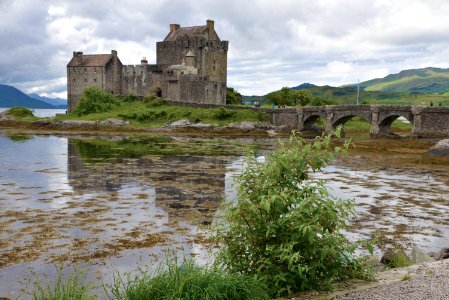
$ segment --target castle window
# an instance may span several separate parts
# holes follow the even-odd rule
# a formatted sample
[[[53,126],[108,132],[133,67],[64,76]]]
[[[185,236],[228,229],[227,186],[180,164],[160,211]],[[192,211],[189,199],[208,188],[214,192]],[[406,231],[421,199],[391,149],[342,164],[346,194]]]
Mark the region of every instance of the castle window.
[[[76,79],[74,77],[73,82],[76,82]]]
[[[87,68],[84,68],[84,73],[87,74]]]
[[[95,79],[94,77],[94,83],[98,82],[97,81],[96,77]]]
[[[87,84],[87,78],[84,79],[84,84]]]
[[[94,73],[97,73],[97,71],[95,67],[94,69]]]

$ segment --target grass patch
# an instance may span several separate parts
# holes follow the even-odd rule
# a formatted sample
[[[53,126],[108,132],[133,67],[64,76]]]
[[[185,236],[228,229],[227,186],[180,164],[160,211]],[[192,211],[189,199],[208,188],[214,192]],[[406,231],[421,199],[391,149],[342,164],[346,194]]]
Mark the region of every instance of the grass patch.
[[[401,276],[401,281],[404,281],[411,280],[411,278],[412,278],[410,274],[405,274]]]
[[[122,119],[130,122],[131,126],[136,128],[143,127],[158,127],[167,123],[184,119],[187,119],[196,123],[205,123],[220,126],[247,121],[254,122],[265,122],[269,119],[266,114],[262,112],[252,110],[230,109],[222,107],[216,108],[196,108],[183,106],[167,105],[163,99],[154,96],[150,97],[144,97],[141,101],[131,95],[123,98],[119,98],[109,93],[104,92],[97,88],[86,88],[74,112],[61,116],[53,118],[57,121],[64,120],[78,120],[101,121],[111,118]]]
[[[6,111],[6,115],[15,118],[13,119],[28,120],[33,121],[37,119],[38,118],[34,116],[33,111],[27,108],[23,107],[12,107]]]
[[[176,260],[173,261],[167,261],[167,270],[159,269],[154,274],[144,271],[140,274],[133,277],[129,275],[124,278],[120,276],[116,276],[113,285],[106,288],[110,293],[110,298],[115,299],[127,299],[131,300],[146,299],[152,299],[156,300],[161,299],[183,299],[187,300],[218,299],[269,299],[265,286],[251,277],[227,273],[215,267],[209,268],[195,266],[192,260],[185,261],[179,266],[176,265]]]
[[[117,106],[111,107],[108,111],[102,112],[97,112],[79,116],[76,112],[61,116],[55,117],[54,120],[82,120],[101,121],[110,118],[121,119],[130,122],[131,126],[136,128],[147,127],[158,127],[170,122],[186,119],[190,120],[196,123],[203,123],[212,124],[218,126],[225,126],[234,123],[238,123],[246,121],[253,122],[263,122],[267,121],[267,115],[261,111],[235,109],[215,108],[211,109],[169,105],[165,104],[159,100],[147,103],[142,101],[124,102]]]
[[[58,276],[54,284],[43,285],[39,282],[34,282],[34,291],[32,294],[33,300],[81,300],[96,299],[92,296],[89,293],[92,287],[83,283],[85,278],[84,273],[75,272],[70,275],[67,279],[64,279],[61,272],[59,270]]]

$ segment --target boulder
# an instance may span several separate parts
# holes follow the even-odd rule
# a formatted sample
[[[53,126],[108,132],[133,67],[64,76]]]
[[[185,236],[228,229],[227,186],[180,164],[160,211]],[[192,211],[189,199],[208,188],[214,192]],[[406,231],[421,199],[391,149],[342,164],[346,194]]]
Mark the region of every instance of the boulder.
[[[440,141],[429,149],[428,154],[431,156],[449,156],[449,139],[445,139]]]
[[[415,246],[413,246],[412,251],[412,262],[415,264],[420,264],[428,262],[432,262],[436,260],[435,259],[429,255],[423,252],[422,250]]]
[[[100,125],[106,126],[117,127],[128,126],[129,124],[130,123],[119,119],[111,118],[105,120],[100,122]]]
[[[440,260],[449,259],[449,248],[442,248],[438,254],[437,258],[436,259],[436,260]]]
[[[408,266],[412,264],[412,261],[403,250],[399,249],[393,250],[394,249],[389,249],[388,251],[387,249],[379,262],[391,268],[403,267]]]
[[[169,123],[165,125],[165,127],[169,127],[176,128],[189,126],[193,124],[190,120],[184,119],[185,120],[180,120]]]

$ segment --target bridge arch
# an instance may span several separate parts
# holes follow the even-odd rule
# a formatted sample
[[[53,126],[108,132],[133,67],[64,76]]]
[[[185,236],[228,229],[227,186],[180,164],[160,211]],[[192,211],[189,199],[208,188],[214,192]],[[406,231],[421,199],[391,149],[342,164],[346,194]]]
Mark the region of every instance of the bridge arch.
[[[343,125],[351,119],[355,117],[359,117],[359,118],[364,120],[370,124],[372,120],[372,113],[370,105],[348,105],[344,106],[332,106],[328,108],[328,125],[332,125],[327,128],[334,131],[337,126]]]
[[[320,131],[320,132],[325,130],[327,126],[326,118],[324,117],[320,114],[310,114],[312,115],[308,115],[304,120],[302,125],[304,131]],[[324,124],[323,126],[319,126],[321,125],[316,123],[321,120],[324,120]]]
[[[398,113],[393,112],[393,113],[381,117],[378,121],[378,130],[379,134],[381,134],[392,135],[393,133],[392,125],[398,118],[402,117],[406,119],[411,125],[411,127],[413,127],[414,121],[413,117],[411,113]]]

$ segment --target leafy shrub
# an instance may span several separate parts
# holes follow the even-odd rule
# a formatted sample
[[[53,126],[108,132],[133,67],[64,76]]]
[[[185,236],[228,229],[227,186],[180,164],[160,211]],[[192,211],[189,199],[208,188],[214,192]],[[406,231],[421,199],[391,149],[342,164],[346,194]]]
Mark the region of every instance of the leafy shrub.
[[[215,236],[220,245],[217,262],[231,272],[254,276],[267,285],[272,296],[279,296],[303,290],[313,289],[330,288],[333,281],[366,274],[361,261],[354,257],[354,246],[339,232],[345,228],[353,209],[353,204],[350,200],[335,199],[328,192],[323,181],[309,177],[309,172],[318,171],[331,161],[336,153],[343,151],[348,148],[348,142],[342,147],[331,147],[331,133],[309,144],[293,134],[288,142],[280,145],[280,149],[268,156],[265,163],[258,163],[253,156],[247,157],[245,169],[238,178],[238,201],[236,206],[227,208],[224,223],[216,228]],[[339,136],[339,129],[334,135]]]
[[[132,102],[137,100],[137,96],[136,96],[133,94],[129,94],[125,97],[124,97],[122,101],[125,102]]]
[[[257,116],[256,117],[259,122],[266,122],[268,120],[268,116],[267,114],[263,112],[258,110],[257,112]]]
[[[215,267],[209,269],[196,266],[192,261],[185,261],[177,267],[176,260],[167,263],[168,270],[158,269],[154,275],[144,272],[134,277],[128,276],[124,279],[120,276],[115,277],[114,284],[105,290],[111,290],[112,298],[119,299],[151,299],[155,300],[162,299],[166,300],[177,299],[193,300],[214,299],[268,299],[265,286],[253,278],[246,276],[226,273]]]
[[[165,104],[165,100],[161,98],[154,96],[146,96],[148,97],[144,97],[143,101],[148,104],[148,106],[152,107],[156,107],[161,106]]]
[[[74,111],[78,116],[94,113],[106,112],[110,110],[115,106],[120,104],[119,100],[113,95],[111,93],[105,92],[100,89],[96,87],[88,87],[84,89],[84,92]]]
[[[34,116],[33,111],[27,108],[23,107],[11,107],[7,112],[7,114],[8,116],[12,116],[18,118],[32,117]]]
[[[220,107],[214,114],[214,118],[218,120],[225,120],[230,118],[233,117],[236,113],[235,111],[231,111],[226,109],[222,107]]]

